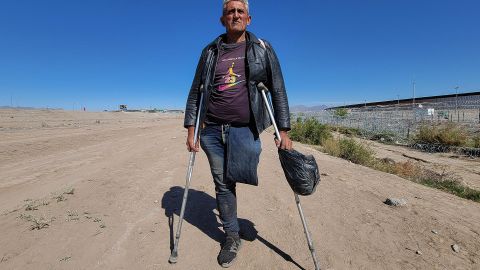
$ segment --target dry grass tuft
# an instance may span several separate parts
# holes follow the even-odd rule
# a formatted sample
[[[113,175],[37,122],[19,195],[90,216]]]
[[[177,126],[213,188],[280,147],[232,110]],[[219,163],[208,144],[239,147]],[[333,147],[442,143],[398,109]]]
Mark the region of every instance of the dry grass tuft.
[[[20,218],[33,223],[31,224],[30,229],[31,230],[39,230],[50,226],[51,220],[49,221],[42,217],[38,218],[34,216],[21,214],[19,217]]]
[[[444,170],[440,173],[431,170],[424,167],[420,164],[409,161],[396,163],[387,163],[383,160],[377,158],[372,168],[382,171],[394,174],[414,182],[441,190],[472,201],[480,202],[480,191],[468,187],[461,183],[461,178],[455,174],[447,172]]]
[[[329,154],[330,155],[337,157],[340,157],[341,153],[340,145],[337,140],[333,138],[326,139],[323,145],[323,151]]]

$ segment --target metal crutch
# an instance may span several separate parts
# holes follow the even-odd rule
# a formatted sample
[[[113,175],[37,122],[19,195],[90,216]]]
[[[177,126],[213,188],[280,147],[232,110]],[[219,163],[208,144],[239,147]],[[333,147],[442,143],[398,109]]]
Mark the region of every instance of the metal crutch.
[[[186,182],[180,214],[174,243],[174,247],[169,258],[169,263],[174,264],[177,262],[178,252],[178,245],[180,237],[181,231],[185,210],[191,178],[194,164],[195,160],[196,152],[192,151],[190,155],[187,172],[186,177]],[[198,139],[198,135],[200,120],[200,115],[203,102],[203,84],[200,87],[200,100],[195,127],[194,136],[194,145],[196,145]]]
[[[316,270],[321,270],[317,260],[314,246],[310,234],[308,230],[307,225],[300,202],[299,195],[294,192],[295,197],[295,201],[300,215],[310,251],[313,259]],[[257,86],[261,93],[265,104],[267,108],[270,118],[274,127],[276,136],[279,141],[281,141],[280,133],[276,124],[274,116],[266,95],[266,92],[268,92],[268,89],[261,81]]]

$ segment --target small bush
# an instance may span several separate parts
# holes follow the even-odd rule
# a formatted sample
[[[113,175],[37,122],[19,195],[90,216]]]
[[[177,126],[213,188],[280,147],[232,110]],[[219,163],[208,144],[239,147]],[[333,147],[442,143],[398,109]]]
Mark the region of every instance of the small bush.
[[[445,127],[441,129],[437,136],[440,143],[445,145],[462,146],[466,145],[468,135],[465,130],[464,130],[459,127],[452,124],[450,124]]]
[[[323,147],[323,151],[333,156],[339,157],[350,161],[354,163],[367,166],[371,165],[374,158],[374,152],[367,146],[350,138],[346,138],[338,139],[330,138],[324,141]]]
[[[372,134],[370,138],[371,140],[380,141],[386,143],[393,143],[395,140],[396,135],[394,132],[390,131],[383,131],[379,133]]]
[[[336,157],[340,157],[341,153],[340,145],[337,139],[330,138],[324,141],[323,148],[324,152],[328,153],[328,154]]]
[[[335,108],[334,114],[335,116],[342,117],[342,118],[347,116],[348,114],[348,110],[345,108],[337,108],[336,110]]]
[[[406,161],[408,162],[404,162],[396,163],[394,169],[395,174],[403,178],[406,178],[412,180],[419,178],[420,178],[421,174],[421,168],[416,164],[411,161]]]
[[[339,139],[340,151],[341,152],[340,157],[350,161],[357,164],[363,165],[367,165],[371,164],[371,163],[374,158],[374,152],[369,147],[350,138],[345,139]]]
[[[305,143],[317,145],[322,145],[325,140],[332,137],[328,126],[320,123],[314,118],[310,118],[303,121],[297,121],[292,125],[292,129],[289,134],[293,140]]]
[[[353,136],[358,136],[362,135],[362,134],[361,130],[357,128],[353,128],[340,126],[332,126],[330,127],[332,131],[335,131],[348,136],[350,137]]]
[[[420,143],[439,144],[451,146],[465,146],[467,142],[468,136],[467,132],[459,127],[459,126],[452,123],[442,126],[432,126],[424,125],[420,127],[414,139],[415,141]]]
[[[436,132],[437,134],[436,128],[434,127],[429,126],[425,125],[422,125],[418,130],[417,134],[414,136],[414,140],[415,142],[424,143],[437,143]]]
[[[395,162],[387,161],[387,159],[375,159],[372,163],[370,167],[376,170],[377,170],[393,174],[396,174],[396,166]]]
[[[472,137],[471,142],[472,140],[472,147],[476,148],[480,148],[480,135],[475,135],[477,136]]]

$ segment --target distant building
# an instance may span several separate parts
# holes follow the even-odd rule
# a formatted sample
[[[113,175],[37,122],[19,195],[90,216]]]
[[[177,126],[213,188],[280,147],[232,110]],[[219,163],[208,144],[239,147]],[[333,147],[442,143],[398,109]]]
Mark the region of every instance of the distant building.
[[[119,105],[119,110],[122,111],[127,111],[127,105]]]

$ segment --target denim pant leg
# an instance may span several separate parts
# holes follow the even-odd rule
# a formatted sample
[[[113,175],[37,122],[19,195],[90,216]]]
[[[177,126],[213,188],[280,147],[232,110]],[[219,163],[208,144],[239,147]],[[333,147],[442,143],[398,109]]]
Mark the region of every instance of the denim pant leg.
[[[220,214],[220,218],[223,224],[224,231],[231,233],[239,233],[239,227],[237,215],[236,187],[235,182],[227,181],[225,175],[226,141],[226,137],[222,138],[222,126],[207,126],[202,130],[200,139],[201,147],[205,152],[209,162],[213,178],[215,185],[217,208]],[[224,136],[228,136],[228,130],[225,129]]]

